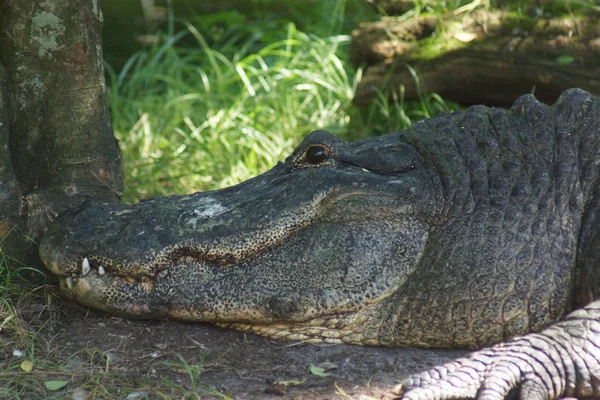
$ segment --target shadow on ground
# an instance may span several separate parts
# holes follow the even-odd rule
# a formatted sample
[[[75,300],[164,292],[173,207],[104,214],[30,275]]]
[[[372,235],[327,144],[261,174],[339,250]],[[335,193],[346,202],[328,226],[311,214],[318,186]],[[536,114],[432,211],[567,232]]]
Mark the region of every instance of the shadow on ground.
[[[399,378],[464,354],[460,351],[449,351],[368,347],[349,345],[318,345],[274,340],[208,325],[173,321],[148,321],[117,318],[62,302],[59,306],[61,312],[51,329],[39,333],[46,336],[47,357],[56,359],[54,365],[64,365],[62,378],[57,371],[39,374],[40,386],[45,379],[69,379],[68,386],[53,394],[61,398],[104,398],[119,397],[128,399],[157,398],[200,398],[267,399],[271,398],[302,399],[392,399],[389,391],[397,382]],[[14,359],[11,348],[4,347],[0,352],[0,370]],[[37,345],[37,357],[43,357],[44,346]]]

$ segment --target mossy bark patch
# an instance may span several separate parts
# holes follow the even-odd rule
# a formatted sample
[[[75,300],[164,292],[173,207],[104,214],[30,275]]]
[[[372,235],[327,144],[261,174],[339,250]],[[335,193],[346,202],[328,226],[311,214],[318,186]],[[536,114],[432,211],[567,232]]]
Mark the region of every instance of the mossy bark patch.
[[[52,51],[57,50],[60,46],[60,36],[64,35],[66,29],[61,19],[51,12],[45,11],[40,11],[32,18],[31,31],[31,39],[38,43],[38,56],[43,57],[48,56]]]

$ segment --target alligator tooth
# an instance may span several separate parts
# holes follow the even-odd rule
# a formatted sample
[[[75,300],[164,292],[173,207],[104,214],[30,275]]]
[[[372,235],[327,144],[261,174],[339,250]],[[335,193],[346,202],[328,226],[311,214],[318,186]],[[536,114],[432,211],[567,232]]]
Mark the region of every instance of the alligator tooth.
[[[86,276],[88,274],[90,270],[90,266],[89,262],[87,258],[84,258],[81,267],[81,274],[82,276]]]
[[[154,288],[154,283],[152,279],[148,277],[142,277],[142,279],[141,286],[146,290],[144,291],[149,292],[153,290]]]
[[[165,278],[167,275],[167,270],[162,270],[158,272],[157,277],[158,278]]]
[[[98,274],[102,276],[103,274],[104,276],[106,272],[104,268],[102,268],[104,267],[100,265],[98,268]]]
[[[72,277],[67,277],[66,279],[66,283],[69,290],[72,290],[73,286],[73,281]]]

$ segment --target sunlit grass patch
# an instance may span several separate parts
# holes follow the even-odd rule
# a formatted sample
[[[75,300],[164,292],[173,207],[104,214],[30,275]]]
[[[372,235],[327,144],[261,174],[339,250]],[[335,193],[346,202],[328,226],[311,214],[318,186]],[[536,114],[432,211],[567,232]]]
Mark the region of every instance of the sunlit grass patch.
[[[120,74],[112,74],[110,98],[115,130],[123,152],[127,182],[124,200],[130,203],[140,198],[224,187],[247,179],[269,168],[287,155],[302,137],[312,130],[324,127],[339,131],[350,122],[348,110],[353,97],[355,82],[338,54],[339,47],[347,44],[350,38],[344,35],[320,38],[300,32],[290,22],[279,41],[261,47],[257,33],[236,49],[229,47],[223,52],[211,48],[205,39],[193,25],[186,23],[186,29],[162,40],[160,45],[133,56]],[[197,46],[177,47],[177,43],[184,38],[195,38]]]

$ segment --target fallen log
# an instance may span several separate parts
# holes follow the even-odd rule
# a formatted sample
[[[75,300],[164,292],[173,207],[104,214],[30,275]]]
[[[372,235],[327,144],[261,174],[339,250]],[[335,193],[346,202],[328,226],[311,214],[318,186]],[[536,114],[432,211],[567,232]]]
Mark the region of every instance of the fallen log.
[[[561,92],[568,88],[579,87],[597,95],[600,93],[600,13],[590,13],[580,16],[527,18],[504,12],[483,10],[464,16],[449,15],[441,23],[438,17],[416,17],[409,19],[385,18],[378,22],[362,24],[353,34],[351,60],[355,67],[364,66],[365,71],[355,96],[355,103],[362,106],[370,103],[379,89],[390,96],[402,86],[405,100],[417,99],[422,88],[464,105],[479,104],[507,106],[522,94],[533,92],[542,102],[553,103]],[[421,82],[416,81],[411,67],[418,72]],[[446,27],[459,27],[440,30],[438,25],[443,22]],[[443,41],[432,37],[445,35]]]

